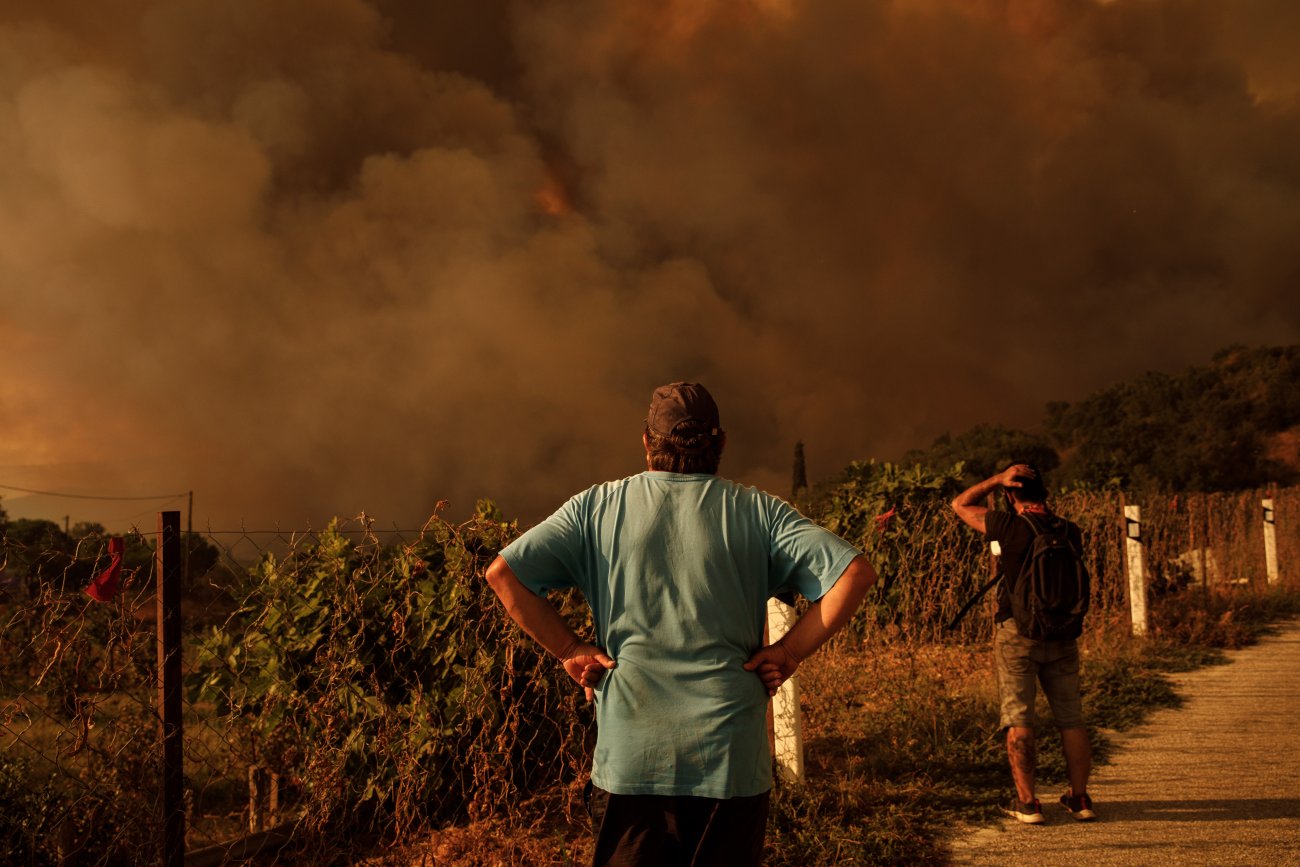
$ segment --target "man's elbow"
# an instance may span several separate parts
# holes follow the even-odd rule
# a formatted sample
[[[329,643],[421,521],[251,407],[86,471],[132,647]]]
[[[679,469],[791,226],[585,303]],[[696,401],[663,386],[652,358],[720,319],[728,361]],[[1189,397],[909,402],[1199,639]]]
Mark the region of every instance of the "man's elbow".
[[[499,595],[508,585],[514,576],[512,571],[504,558],[498,555],[486,569],[484,575],[485,579],[491,588]]]
[[[954,501],[952,505],[954,513],[961,522],[981,533],[986,533],[985,515],[987,510],[980,507],[974,507]]]

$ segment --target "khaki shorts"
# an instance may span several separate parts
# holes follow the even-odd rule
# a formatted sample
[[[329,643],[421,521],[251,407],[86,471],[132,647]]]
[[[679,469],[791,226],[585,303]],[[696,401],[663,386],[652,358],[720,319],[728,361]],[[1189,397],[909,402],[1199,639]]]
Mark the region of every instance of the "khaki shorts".
[[[1079,656],[1076,641],[1051,642],[1035,641],[1019,636],[1012,618],[997,624],[994,645],[997,678],[999,686],[1001,726],[1032,728],[1035,724],[1036,687],[1040,682],[1058,729],[1084,727],[1079,678]]]

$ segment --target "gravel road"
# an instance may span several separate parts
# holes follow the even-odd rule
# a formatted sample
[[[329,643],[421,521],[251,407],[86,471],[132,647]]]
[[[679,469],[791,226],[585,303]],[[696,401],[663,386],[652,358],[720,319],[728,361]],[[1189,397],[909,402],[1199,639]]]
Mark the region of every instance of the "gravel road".
[[[961,833],[952,843],[953,864],[1008,867],[1031,865],[1106,867],[1110,865],[1270,865],[1300,865],[1300,624],[1292,622],[1252,647],[1228,653],[1229,663],[1173,677],[1186,703],[1179,709],[1158,710],[1145,725],[1116,737],[1119,747],[1110,763],[1095,769],[1090,788],[1098,814],[1097,822],[1077,823],[1056,803],[1060,791],[1039,790],[1048,822],[1031,827],[1008,820],[999,826]]]

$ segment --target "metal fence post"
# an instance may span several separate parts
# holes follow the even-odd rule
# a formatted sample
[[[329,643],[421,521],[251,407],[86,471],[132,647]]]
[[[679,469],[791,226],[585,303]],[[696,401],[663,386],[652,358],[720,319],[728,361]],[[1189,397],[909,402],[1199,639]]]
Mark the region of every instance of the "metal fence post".
[[[1144,636],[1148,633],[1149,622],[1147,606],[1147,591],[1145,579],[1144,552],[1141,537],[1140,507],[1136,505],[1124,505],[1124,512],[1126,532],[1126,556],[1132,629],[1132,634],[1136,636]]]
[[[182,561],[179,511],[158,512],[158,531],[156,553],[156,570],[159,735],[161,756],[162,864],[166,867],[184,867],[184,823],[181,664],[181,593]]]
[[[799,701],[798,674],[783,682],[772,700],[773,730],[775,759],[778,771],[784,779],[790,782],[800,783],[804,782],[804,761]],[[775,598],[768,598],[768,622],[769,642],[774,643],[786,634],[796,621],[795,609]]]

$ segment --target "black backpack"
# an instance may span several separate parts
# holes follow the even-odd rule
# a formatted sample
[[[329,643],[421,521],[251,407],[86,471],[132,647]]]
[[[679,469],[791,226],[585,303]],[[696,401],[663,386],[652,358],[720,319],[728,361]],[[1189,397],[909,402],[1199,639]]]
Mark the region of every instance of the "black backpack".
[[[1013,617],[1019,633],[1030,640],[1065,641],[1077,638],[1082,632],[1083,620],[1090,604],[1090,578],[1079,551],[1068,535],[1069,523],[1057,517],[1048,517],[1040,523],[1027,514],[1021,515],[1034,531],[1034,538],[1027,552],[1019,576],[1006,576]]]

